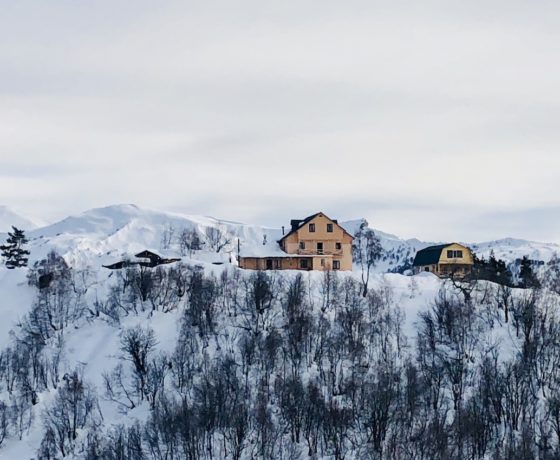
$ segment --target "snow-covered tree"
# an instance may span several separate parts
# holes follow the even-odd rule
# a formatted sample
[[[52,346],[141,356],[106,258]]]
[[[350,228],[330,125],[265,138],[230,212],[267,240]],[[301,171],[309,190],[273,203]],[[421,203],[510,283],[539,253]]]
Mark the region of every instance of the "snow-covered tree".
[[[208,245],[211,249],[218,253],[227,246],[231,243],[231,237],[225,233],[220,229],[216,227],[209,227],[205,229],[205,235],[207,239]]]
[[[1,255],[5,258],[5,264],[8,269],[12,269],[20,267],[26,267],[28,262],[28,257],[31,253],[25,247],[28,241],[23,230],[19,229],[12,225],[13,232],[8,232],[8,237],[5,244],[0,246]]]
[[[178,240],[180,253],[183,257],[188,254],[191,258],[195,251],[202,250],[204,243],[201,238],[197,230],[193,229],[184,228],[179,235]]]
[[[380,240],[377,236],[374,231],[369,228],[367,222],[364,221],[360,226],[359,230],[354,234],[353,249],[353,255],[354,261],[360,265],[361,269],[361,275],[363,292],[362,293],[365,298],[367,296],[369,280],[372,268],[374,267],[377,261],[381,258],[383,251]]]
[[[536,288],[540,287],[540,282],[533,268],[533,262],[525,255],[520,262],[519,283],[521,287],[530,288]]]

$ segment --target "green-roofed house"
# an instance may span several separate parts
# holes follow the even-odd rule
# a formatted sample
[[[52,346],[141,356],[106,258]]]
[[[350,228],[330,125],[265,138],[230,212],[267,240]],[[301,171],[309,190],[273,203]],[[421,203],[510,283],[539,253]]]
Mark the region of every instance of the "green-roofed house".
[[[468,247],[455,243],[451,243],[440,245],[427,247],[417,252],[413,264],[415,273],[426,272],[430,272],[435,274],[440,277],[451,277],[462,278],[470,274],[474,263],[472,252]]]

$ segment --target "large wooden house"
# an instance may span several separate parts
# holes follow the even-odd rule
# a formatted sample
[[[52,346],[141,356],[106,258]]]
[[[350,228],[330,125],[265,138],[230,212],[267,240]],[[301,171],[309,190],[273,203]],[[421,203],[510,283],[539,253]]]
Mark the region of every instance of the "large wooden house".
[[[353,237],[335,220],[330,218],[323,213],[319,212],[301,220],[291,220],[291,230],[282,236],[279,240],[271,245],[263,245],[264,248],[241,250],[239,256],[239,266],[244,269],[263,270],[282,270],[286,269],[303,270],[352,270],[352,245]]]
[[[413,264],[415,273],[426,272],[430,272],[435,274],[440,277],[450,277],[463,278],[471,273],[474,262],[472,251],[468,247],[455,243],[450,243],[441,245],[427,247],[417,252]]]

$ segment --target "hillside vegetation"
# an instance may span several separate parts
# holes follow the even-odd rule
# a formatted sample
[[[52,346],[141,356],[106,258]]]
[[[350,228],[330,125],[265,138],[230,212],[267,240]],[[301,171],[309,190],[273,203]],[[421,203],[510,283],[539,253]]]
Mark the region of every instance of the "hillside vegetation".
[[[359,272],[250,272],[235,268],[236,237],[246,245],[273,244],[281,231],[204,218],[180,216],[124,206],[93,211],[29,233],[30,268],[0,269],[0,455],[6,458],[145,459],[547,459],[560,458],[560,269],[550,245],[539,288],[519,289],[479,280],[463,283],[441,280],[430,274],[410,276],[385,272],[402,263],[425,243],[405,241],[381,234],[385,254],[364,297]],[[151,269],[137,266],[111,271],[101,266],[146,249],[182,257],[180,262]],[[191,247],[194,231],[204,244]],[[49,273],[49,285],[41,281]]]

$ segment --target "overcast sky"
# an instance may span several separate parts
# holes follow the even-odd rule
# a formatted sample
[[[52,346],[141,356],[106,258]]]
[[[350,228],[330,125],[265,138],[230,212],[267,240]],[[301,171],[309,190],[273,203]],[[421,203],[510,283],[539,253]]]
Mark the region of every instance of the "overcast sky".
[[[128,203],[276,226],[319,210],[343,220],[365,216],[372,226],[403,236],[432,240],[474,241],[509,236],[560,242],[560,2],[554,1],[333,1],[328,0],[180,1],[50,1],[0,1],[0,203],[49,220],[112,203]]]

